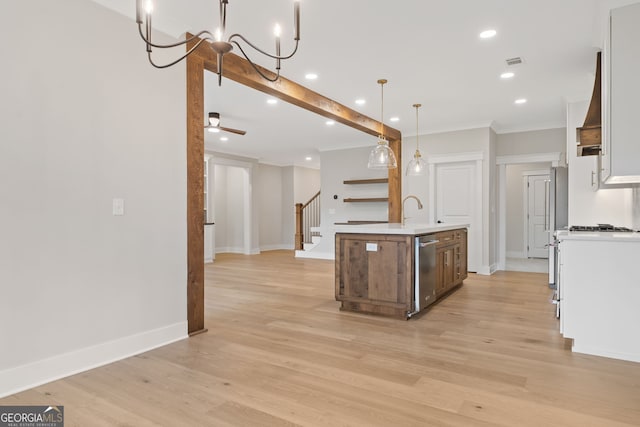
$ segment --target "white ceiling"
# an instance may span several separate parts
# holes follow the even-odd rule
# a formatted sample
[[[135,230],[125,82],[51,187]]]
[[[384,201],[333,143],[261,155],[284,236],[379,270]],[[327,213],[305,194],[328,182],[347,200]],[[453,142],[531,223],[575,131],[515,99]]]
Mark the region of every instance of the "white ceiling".
[[[469,128],[492,126],[499,133],[565,126],[565,102],[588,99],[592,90],[596,47],[601,36],[603,13],[608,7],[638,2],[623,0],[403,0],[393,2],[378,0],[302,0],[301,37],[299,52],[291,59],[282,63],[282,75],[376,119],[380,119],[380,88],[376,81],[380,78],[389,79],[385,89],[385,123],[401,130],[404,136],[414,136],[416,130],[414,103],[420,103],[420,134]],[[246,136],[228,134],[229,142],[218,141],[222,134],[205,134],[207,150],[230,153],[255,158],[265,163],[319,167],[318,151],[374,144],[376,139],[339,124],[329,127],[324,118],[280,101],[277,105],[268,105],[266,95],[228,80],[217,86],[217,76],[211,73],[205,80],[205,110],[220,112],[222,126],[247,130]],[[282,46],[284,54],[292,45],[293,2],[289,0],[229,0],[226,30],[241,33],[265,49],[274,47],[272,28],[277,21],[283,28]],[[154,24],[175,37],[185,32],[217,28],[217,0],[191,0],[187,2],[155,0]],[[96,1],[129,16],[133,16],[134,0]],[[478,34],[489,27],[499,32],[493,39],[480,40]],[[521,56],[525,64],[508,68],[504,59]],[[263,66],[272,67],[272,62],[254,54],[254,59]],[[506,82],[498,76],[509,69],[516,76]],[[304,74],[315,71],[320,77],[315,81],[305,81]],[[354,104],[355,98],[364,98],[368,103],[361,107]],[[523,105],[513,104],[518,97],[529,101]],[[391,124],[388,119],[393,116],[400,117],[400,122]],[[144,45],[140,41],[140,54],[144,56]]]

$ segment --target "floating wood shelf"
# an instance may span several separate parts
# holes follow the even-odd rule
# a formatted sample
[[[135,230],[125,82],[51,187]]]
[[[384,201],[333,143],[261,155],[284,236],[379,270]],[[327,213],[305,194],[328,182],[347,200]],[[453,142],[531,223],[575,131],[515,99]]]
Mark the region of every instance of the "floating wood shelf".
[[[345,184],[377,184],[388,183],[388,178],[376,178],[372,179],[368,179],[346,180],[342,182]]]
[[[346,222],[337,222],[333,224],[338,225],[354,225],[373,224],[381,224],[388,223],[386,220],[382,221],[362,220],[350,220]]]
[[[380,198],[346,198],[342,200],[345,202],[349,202],[347,203],[356,202],[388,202],[388,197],[382,197]]]

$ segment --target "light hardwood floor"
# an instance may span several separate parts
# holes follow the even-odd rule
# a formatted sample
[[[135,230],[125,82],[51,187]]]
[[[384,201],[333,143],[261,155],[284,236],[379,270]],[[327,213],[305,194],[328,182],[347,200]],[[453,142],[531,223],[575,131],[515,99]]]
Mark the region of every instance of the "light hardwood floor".
[[[471,274],[462,287],[417,318],[406,321],[342,312],[334,300],[334,270],[333,261],[294,259],[291,251],[275,251],[256,256],[218,255],[215,264],[206,266],[206,325],[210,332],[0,400],[0,405],[21,404],[65,405],[66,426],[140,426],[155,425],[178,426],[342,426],[603,426],[640,425],[640,364],[571,353],[568,344],[559,334],[545,274],[505,272],[488,277]],[[638,334],[638,325],[630,325],[629,334]]]

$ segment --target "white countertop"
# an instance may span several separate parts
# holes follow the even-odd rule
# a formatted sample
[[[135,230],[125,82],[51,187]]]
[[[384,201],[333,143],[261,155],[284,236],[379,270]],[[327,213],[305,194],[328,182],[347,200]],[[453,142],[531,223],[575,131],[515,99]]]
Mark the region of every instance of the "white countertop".
[[[379,234],[408,235],[419,235],[464,228],[468,228],[470,224],[437,224],[427,223],[407,224],[403,225],[399,223],[384,223],[380,224],[345,225],[335,225],[335,233]]]
[[[576,240],[599,241],[633,242],[640,242],[640,232],[598,232],[576,231],[569,231],[563,230],[556,233],[558,240]]]

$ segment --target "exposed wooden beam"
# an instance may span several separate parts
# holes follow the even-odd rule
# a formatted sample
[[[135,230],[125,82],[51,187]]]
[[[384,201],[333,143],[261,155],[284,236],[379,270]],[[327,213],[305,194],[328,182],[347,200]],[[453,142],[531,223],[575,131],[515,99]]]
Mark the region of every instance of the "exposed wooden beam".
[[[376,136],[380,134],[381,127],[380,122],[358,112],[329,98],[307,88],[282,76],[275,82],[271,82],[261,77],[246,59],[232,53],[224,55],[223,70],[223,77],[270,95],[292,104],[371,135]],[[205,69],[215,73],[217,69],[217,56],[206,41],[193,53],[204,61]],[[401,139],[401,132],[385,125],[385,136],[390,140]],[[258,66],[265,75],[274,76],[272,72],[262,67]]]

